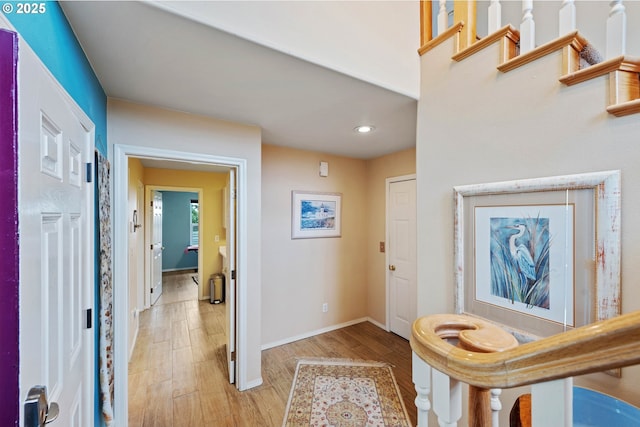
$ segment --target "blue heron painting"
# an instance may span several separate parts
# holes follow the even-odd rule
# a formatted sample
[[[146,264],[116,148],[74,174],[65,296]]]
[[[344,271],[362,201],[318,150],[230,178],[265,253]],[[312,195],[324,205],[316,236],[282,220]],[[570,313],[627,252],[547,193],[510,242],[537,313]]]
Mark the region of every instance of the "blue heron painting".
[[[511,301],[524,303],[529,307],[537,307],[549,310],[550,299],[549,290],[550,285],[549,274],[549,264],[551,241],[551,235],[549,231],[549,218],[510,218],[498,217],[490,219],[490,250],[491,294]]]

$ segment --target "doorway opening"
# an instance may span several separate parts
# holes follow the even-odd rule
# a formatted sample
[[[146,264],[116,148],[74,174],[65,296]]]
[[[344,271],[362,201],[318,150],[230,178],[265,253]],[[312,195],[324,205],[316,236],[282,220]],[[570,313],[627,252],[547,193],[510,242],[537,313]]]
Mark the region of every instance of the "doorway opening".
[[[170,272],[191,271],[190,279],[197,288],[196,299],[204,299],[208,277],[212,274],[211,269],[218,271],[222,268],[220,260],[213,268],[214,257],[208,256],[206,261],[202,258],[203,252],[200,247],[199,216],[199,200],[203,200],[205,188],[197,187],[158,185],[156,181],[152,178],[145,183],[145,205],[143,210],[144,216],[144,243],[139,253],[142,258],[137,262],[143,261],[145,273],[143,282],[138,282],[144,289],[144,300],[137,305],[140,310],[147,309],[156,303],[157,299],[164,293],[162,285],[163,277]],[[145,171],[149,169],[159,174],[167,174],[174,177],[185,173],[189,174],[190,170],[178,169],[168,170],[145,166],[148,162],[142,158],[142,165]],[[221,230],[207,230],[209,235],[201,242],[206,246],[210,240],[219,243]],[[224,172],[205,172],[197,175],[204,178],[210,174],[220,181],[224,179]],[[194,225],[194,205],[198,207],[195,211],[196,221]],[[218,248],[206,247],[210,251]],[[181,163],[177,163],[173,166],[180,167]],[[217,207],[221,209],[221,201]]]
[[[234,333],[229,334],[235,351],[235,383],[237,388],[241,390],[248,388],[246,382],[247,357],[244,351],[246,347],[246,297],[246,284],[242,279],[246,274],[247,223],[246,206],[247,195],[246,182],[247,167],[245,159],[159,149],[150,147],[115,145],[113,158],[114,182],[113,199],[122,203],[114,203],[114,304],[115,346],[114,360],[115,370],[115,394],[114,411],[125,420],[128,418],[128,365],[129,357],[127,341],[128,337],[127,320],[130,313],[127,285],[128,270],[127,237],[129,231],[128,204],[124,202],[129,188],[128,163],[130,158],[141,158],[161,162],[181,162],[185,169],[198,168],[209,170],[224,168],[229,171],[237,190],[233,191],[234,202],[232,207],[237,223],[235,235],[235,249],[230,249],[227,241],[227,250],[232,252],[236,260],[232,273],[235,282],[236,273],[239,279],[235,285],[237,298],[227,300],[227,305],[234,306],[233,317],[229,319]],[[206,277],[199,277],[199,281],[206,281]],[[203,265],[200,259],[199,266]]]

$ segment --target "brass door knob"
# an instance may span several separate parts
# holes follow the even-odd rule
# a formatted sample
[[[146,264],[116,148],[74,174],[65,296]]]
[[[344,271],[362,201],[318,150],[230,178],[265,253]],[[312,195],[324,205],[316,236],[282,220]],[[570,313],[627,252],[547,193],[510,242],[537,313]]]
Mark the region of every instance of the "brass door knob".
[[[389,265],[389,269],[390,271],[394,271],[396,270],[396,266],[394,265]]]

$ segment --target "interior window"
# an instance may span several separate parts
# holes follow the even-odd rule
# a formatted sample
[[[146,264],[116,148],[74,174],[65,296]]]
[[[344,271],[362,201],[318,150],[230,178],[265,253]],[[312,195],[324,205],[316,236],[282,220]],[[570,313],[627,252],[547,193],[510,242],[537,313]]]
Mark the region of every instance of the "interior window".
[[[191,211],[190,220],[190,245],[199,245],[199,207],[198,200],[191,200],[190,205],[190,213]]]

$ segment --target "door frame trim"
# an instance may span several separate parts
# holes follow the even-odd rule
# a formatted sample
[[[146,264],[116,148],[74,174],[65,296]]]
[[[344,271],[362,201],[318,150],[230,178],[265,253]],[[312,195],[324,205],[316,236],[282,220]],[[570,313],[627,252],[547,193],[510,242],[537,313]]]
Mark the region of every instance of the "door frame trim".
[[[389,197],[391,184],[399,182],[415,180],[417,186],[417,176],[414,172],[414,174],[403,175],[399,176],[386,178],[385,183],[385,242],[389,243],[390,229],[389,225],[390,209],[390,204]],[[387,248],[385,248],[385,297],[386,301],[385,306],[385,330],[390,333],[390,275],[387,267],[389,264],[389,252]]]
[[[20,290],[18,224],[19,217],[18,208],[18,84],[18,45],[19,41],[17,32],[11,30],[3,31],[0,42],[0,53],[3,57],[0,62],[0,125],[0,173],[9,178],[0,189],[1,198],[7,205],[6,213],[0,221],[0,245],[6,249],[0,262],[4,273],[0,283],[0,322],[3,326],[2,337],[3,351],[0,355],[0,375],[5,386],[0,389],[0,425],[16,425],[19,421],[20,396],[19,367],[20,360],[19,349],[20,330],[19,325],[19,294]]]
[[[237,171],[237,250],[236,267],[237,275],[236,314],[236,355],[236,386],[240,391],[248,388],[246,375],[247,369],[247,310],[247,282],[241,279],[248,276],[247,255],[248,242],[247,229],[247,159],[132,145],[113,144],[113,200],[121,202],[113,204],[114,262],[113,268],[114,286],[114,347],[115,394],[114,411],[118,418],[117,425],[126,425],[128,418],[128,358],[127,343],[128,293],[127,289],[128,271],[128,218],[127,214],[128,204],[123,201],[128,200],[128,157],[142,157],[163,160],[172,160],[234,167]]]

